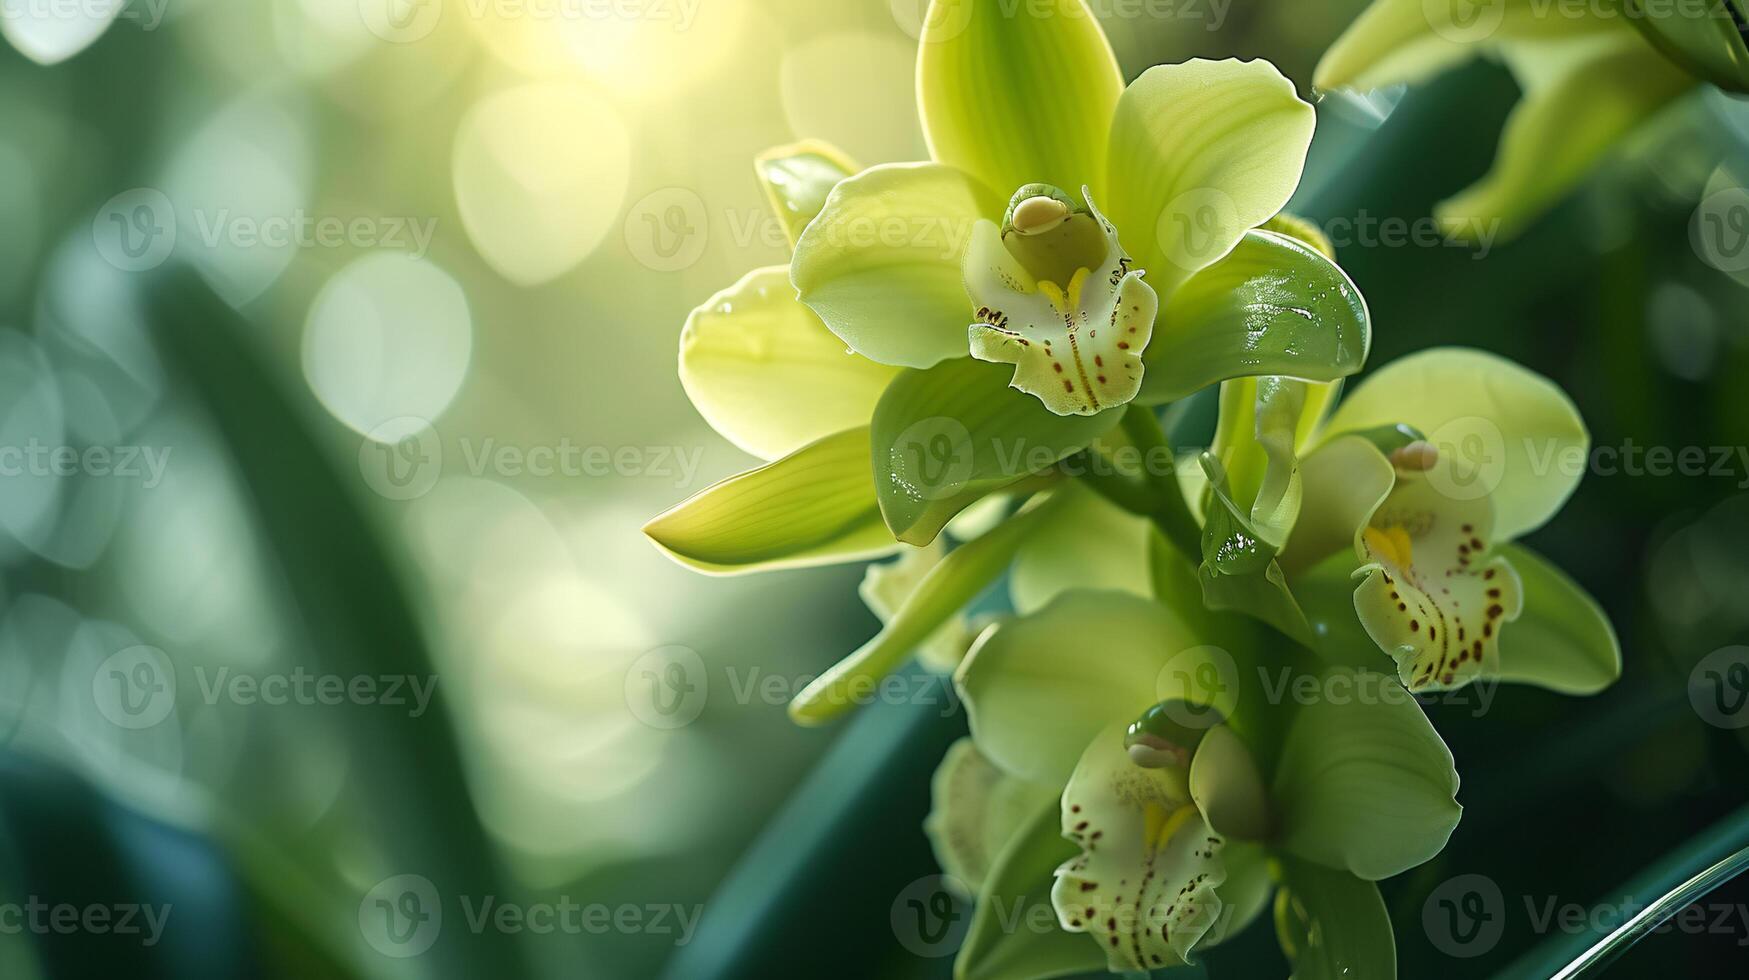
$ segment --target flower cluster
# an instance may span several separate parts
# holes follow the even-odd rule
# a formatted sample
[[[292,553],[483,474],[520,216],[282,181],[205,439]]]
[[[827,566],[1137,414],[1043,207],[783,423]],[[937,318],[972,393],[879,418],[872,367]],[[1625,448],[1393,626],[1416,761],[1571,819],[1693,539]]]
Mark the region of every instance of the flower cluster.
[[[1371,324],[1365,304],[1317,231],[1287,213],[1313,132],[1314,111],[1269,63],[1206,60],[1151,68],[1125,87],[1103,33],[1079,0],[1021,7],[937,0],[921,42],[917,98],[933,160],[860,168],[831,147],[811,142],[770,151],[755,166],[795,246],[790,266],[757,270],[695,310],[681,337],[680,372],[689,395],[714,428],[768,463],[710,488],[650,522],[646,534],[679,562],[718,575],[898,556],[870,567],[863,592],[885,627],[799,695],[790,714],[819,725],[856,704],[855,692],[914,656],[952,675],[968,709],[971,732],[940,763],[928,828],[942,865],[978,899],[958,975],[1018,979],[1106,969],[1123,974],[1181,964],[1244,927],[1274,898],[1279,938],[1304,975],[1394,976],[1389,922],[1375,883],[1437,855],[1460,818],[1453,758],[1411,694],[1503,679],[1578,694],[1598,691],[1619,676],[1619,648],[1606,617],[1574,583],[1515,540],[1551,519],[1578,481],[1535,462],[1589,443],[1575,406],[1549,381],[1482,351],[1436,348],[1386,365],[1343,394],[1368,354]],[[1165,435],[1191,397],[1207,388],[1220,413],[1206,452],[1180,457]],[[1043,934],[1005,931],[995,917],[1018,902],[1050,907],[1058,928]],[[1013,611],[976,630],[965,607],[1005,576]]]

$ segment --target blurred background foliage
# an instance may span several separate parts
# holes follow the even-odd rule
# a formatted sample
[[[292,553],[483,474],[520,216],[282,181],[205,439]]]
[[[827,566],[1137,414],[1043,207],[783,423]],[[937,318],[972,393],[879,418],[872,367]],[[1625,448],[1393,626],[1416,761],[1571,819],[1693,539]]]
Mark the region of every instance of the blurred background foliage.
[[[881,705],[835,730],[794,729],[779,698],[734,698],[727,679],[774,678],[786,693],[875,631],[848,569],[707,581],[666,562],[638,534],[645,518],[751,461],[704,426],[675,380],[675,343],[687,311],[749,269],[786,260],[749,164],[766,147],[808,136],[834,141],[865,164],[923,158],[911,85],[920,0],[673,0],[664,17],[534,17],[522,5],[430,0],[419,37],[382,37],[378,0],[137,0],[99,42],[67,63],[43,68],[0,46],[0,446],[152,446],[171,453],[161,481],[28,475],[0,479],[0,901],[172,902],[164,942],[0,933],[4,976],[650,976],[806,975],[946,976],[949,960],[915,957],[895,942],[889,913],[900,890],[935,870],[921,833],[929,772],[965,721],[934,706]],[[1561,518],[1532,541],[1602,600],[1621,632],[1627,669],[1616,688],[1590,701],[1502,689],[1478,719],[1475,702],[1429,708],[1457,755],[1467,813],[1445,855],[1387,886],[1404,975],[1491,976],[1542,940],[1518,914],[1488,956],[1451,961],[1431,946],[1421,923],[1426,896],[1452,875],[1484,873],[1511,895],[1602,902],[1745,803],[1745,740],[1696,716],[1687,690],[1698,660],[1749,635],[1749,468],[1709,477],[1591,474]],[[1440,244],[1336,243],[1375,313],[1374,365],[1435,343],[1475,344],[1530,364],[1574,395],[1599,446],[1749,447],[1749,283],[1703,264],[1689,239],[1697,201],[1749,171],[1749,105],[1707,92],[1665,112],[1531,234],[1486,253]],[[1485,170],[1516,87],[1498,65],[1474,64],[1413,92],[1327,99],[1297,211],[1319,221],[1413,221]],[[472,934],[452,919],[430,953],[381,956],[360,926],[373,886],[402,873],[428,877],[443,894],[703,908],[699,933]],[[1269,57],[1308,92],[1312,65],[1361,5],[1234,1],[1149,17],[1147,5],[1099,4],[1125,73],[1194,56]],[[218,671],[436,677],[434,709],[416,718],[380,706],[252,705],[200,694]],[[107,719],[94,692],[113,656],[142,644],[164,651],[177,674],[166,721],[134,730]],[[640,721],[638,656],[674,644],[700,653],[714,693],[693,723],[670,731]],[[432,229],[429,243],[266,245],[210,236],[214,224],[299,215]],[[134,272],[100,246],[118,194],[158,191],[177,226],[171,262]],[[439,479],[408,499],[376,492],[367,433],[399,439],[409,417],[427,421],[444,454]],[[485,446],[554,447],[630,448],[637,473],[542,475],[469,463]],[[1710,975],[1749,933],[1650,939],[1617,969]],[[1285,973],[1262,927],[1207,958],[1213,977]],[[699,456],[696,475],[656,460],[657,450]],[[1211,421],[1189,411],[1181,446]]]

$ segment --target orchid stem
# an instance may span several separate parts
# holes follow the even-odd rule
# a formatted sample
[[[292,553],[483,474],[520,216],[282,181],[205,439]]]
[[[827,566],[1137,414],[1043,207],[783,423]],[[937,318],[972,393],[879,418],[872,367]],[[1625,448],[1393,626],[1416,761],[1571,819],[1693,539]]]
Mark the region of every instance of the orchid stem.
[[[1090,467],[1081,477],[1084,483],[1119,507],[1151,520],[1170,543],[1194,564],[1201,562],[1201,528],[1189,509],[1176,475],[1176,457],[1160,424],[1151,409],[1131,403],[1120,423],[1124,433],[1140,452],[1144,463],[1139,479]],[[1173,462],[1163,470],[1151,462],[1161,458]]]

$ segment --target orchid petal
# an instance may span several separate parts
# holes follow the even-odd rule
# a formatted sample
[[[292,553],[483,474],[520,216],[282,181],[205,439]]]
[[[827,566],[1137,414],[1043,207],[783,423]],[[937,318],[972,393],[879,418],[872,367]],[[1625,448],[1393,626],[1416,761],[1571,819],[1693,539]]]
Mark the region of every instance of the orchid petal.
[[[880,519],[868,461],[869,439],[867,428],[857,428],[823,438],[781,459],[713,485],[650,521],[642,530],[676,561],[706,573],[729,574],[854,561],[880,556],[900,547]]]
[[[1587,695],[1601,691],[1621,676],[1621,646],[1606,614],[1591,596],[1552,563],[1521,545],[1504,545],[1499,551],[1517,572],[1523,591],[1523,611],[1511,627],[1503,632],[1500,645],[1500,680],[1527,683],[1568,694]]]
[[[1013,6],[988,0],[932,0],[921,39],[918,76],[918,105],[932,159],[968,172],[1005,195],[1028,183],[1043,182],[1067,188],[1102,185],[1109,127],[1124,84],[1116,60],[1098,22],[1083,0],[1042,0]]]
[[[1451,496],[1491,496],[1495,506],[1495,537],[1510,541],[1543,525],[1563,504],[1576,487],[1585,468],[1590,436],[1573,402],[1553,382],[1503,358],[1477,350],[1452,347],[1427,350],[1389,363],[1362,381],[1341,401],[1325,430],[1328,436],[1404,423],[1423,432],[1442,457],[1457,462],[1444,489]]]
[[[793,250],[806,226],[820,213],[831,190],[840,182],[863,169],[837,148],[820,140],[807,140],[767,150],[755,159],[755,172]]]
[[[1282,210],[1298,185],[1315,125],[1315,110],[1297,96],[1293,84],[1267,61],[1199,60],[1150,68],[1125,89],[1112,122],[1108,194],[1114,223],[1163,299],[1192,274],[1226,255],[1246,233]]]
[[[1050,788],[1015,777],[996,767],[978,751],[971,738],[961,738],[950,747],[931,780],[932,809],[923,826],[945,875],[964,884],[975,894],[982,888],[999,855],[1042,807],[1054,802],[1056,795]]]
[[[688,397],[713,428],[745,451],[765,459],[775,459],[832,433],[867,424],[884,389],[899,370],[847,351],[842,340],[830,332],[813,312],[796,300],[785,266],[758,269],[703,303],[689,317],[681,333],[679,375]]]
[[[1271,794],[1280,816],[1281,846],[1291,854],[1371,880],[1387,878],[1427,861],[1443,848],[1458,821],[1462,809],[1454,798],[1459,785],[1451,754],[1418,705],[1388,675],[1331,668],[1321,679],[1325,691],[1346,693],[1313,699],[1300,707],[1288,731]]]
[[[820,212],[801,233],[792,261],[792,280],[802,301],[852,349],[880,363],[921,368],[967,353],[966,328],[972,308],[964,288],[962,266],[965,248],[975,221],[1000,211],[1000,202],[989,190],[956,169],[935,164],[892,164],[873,167],[835,185]]]

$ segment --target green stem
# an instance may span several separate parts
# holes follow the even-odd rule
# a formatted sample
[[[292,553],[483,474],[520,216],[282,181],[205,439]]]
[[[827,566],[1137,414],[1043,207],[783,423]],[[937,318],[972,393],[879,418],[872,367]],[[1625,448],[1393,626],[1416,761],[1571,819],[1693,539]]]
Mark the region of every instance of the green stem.
[[[1143,476],[1149,490],[1150,507],[1142,512],[1154,522],[1166,539],[1194,564],[1201,563],[1201,528],[1188,506],[1176,473],[1176,456],[1158,420],[1151,409],[1131,403],[1121,423],[1122,429],[1142,454],[1144,460],[1164,458],[1173,462],[1164,472],[1145,464]]]

